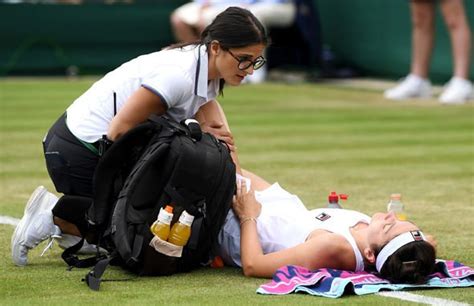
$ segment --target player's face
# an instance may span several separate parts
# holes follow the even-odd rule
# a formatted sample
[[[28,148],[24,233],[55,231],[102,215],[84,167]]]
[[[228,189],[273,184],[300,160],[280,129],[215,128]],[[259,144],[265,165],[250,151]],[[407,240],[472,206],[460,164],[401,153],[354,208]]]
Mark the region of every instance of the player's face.
[[[419,229],[416,225],[408,221],[402,221],[398,220],[393,212],[387,213],[378,213],[374,214],[368,227],[367,238],[369,245],[380,248],[386,244],[391,240],[402,233]]]
[[[245,47],[226,49],[221,48],[215,58],[215,65],[217,73],[217,77],[225,80],[226,84],[236,86],[241,84],[245,76],[253,74],[254,70],[262,67],[266,63],[262,55],[265,47],[263,44],[256,44]]]

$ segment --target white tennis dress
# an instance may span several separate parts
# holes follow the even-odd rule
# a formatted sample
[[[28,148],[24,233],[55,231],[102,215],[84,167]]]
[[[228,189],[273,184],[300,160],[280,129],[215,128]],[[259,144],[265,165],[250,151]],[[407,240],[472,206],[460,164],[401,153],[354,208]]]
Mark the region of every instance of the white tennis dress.
[[[309,211],[297,196],[287,192],[276,183],[263,191],[255,191],[257,201],[262,205],[261,213],[257,220],[257,228],[260,241],[264,254],[275,252],[292,247],[304,242],[312,231],[320,229],[342,235],[352,246],[356,258],[356,271],[362,271],[364,267],[363,258],[349,229],[360,222],[369,223],[370,217],[357,211],[342,209],[321,208]],[[218,250],[219,254],[227,265],[241,266],[240,255],[240,226],[239,221],[231,209],[228,214],[224,225],[218,236]]]

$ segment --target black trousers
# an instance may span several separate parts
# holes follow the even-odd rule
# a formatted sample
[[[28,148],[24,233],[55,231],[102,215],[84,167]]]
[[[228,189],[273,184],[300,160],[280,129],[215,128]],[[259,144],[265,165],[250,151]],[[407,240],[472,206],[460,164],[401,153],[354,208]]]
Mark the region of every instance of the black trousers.
[[[76,225],[83,235],[87,232],[88,226],[85,216],[87,210],[92,202],[93,192],[93,178],[94,172],[100,157],[87,148],[70,132],[66,125],[66,115],[62,115],[50,129],[43,142],[43,146],[47,169],[57,191],[64,194],[53,209],[53,215],[65,220]]]
[[[68,195],[75,195],[91,197],[93,193],[93,189],[92,184],[94,172],[100,157],[87,148],[70,132],[66,125],[66,116],[62,115],[50,129],[43,142],[43,146],[47,170],[58,192]]]

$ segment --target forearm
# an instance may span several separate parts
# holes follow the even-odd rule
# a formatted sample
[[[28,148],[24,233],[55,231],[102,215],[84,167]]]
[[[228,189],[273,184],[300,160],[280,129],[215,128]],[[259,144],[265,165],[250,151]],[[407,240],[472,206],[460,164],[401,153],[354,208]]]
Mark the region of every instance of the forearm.
[[[243,271],[245,276],[250,276],[265,277],[269,275],[261,275],[259,272],[259,262],[264,256],[262,248],[259,239],[257,229],[257,223],[256,219],[246,219],[246,217],[241,217],[241,238],[240,242],[241,252],[241,260]]]
[[[241,174],[240,162],[239,161],[234,143],[232,134],[229,126],[224,112],[220,105],[217,101],[214,100],[209,102],[202,106],[196,114],[195,118],[201,125],[204,131],[214,134],[217,138],[222,140],[226,142],[229,147],[231,151],[231,156],[236,166],[237,173]]]
[[[127,122],[121,121],[118,119],[114,119],[111,123],[108,130],[107,137],[110,141],[115,141],[128,131],[134,127],[137,123],[129,121]]]
[[[309,262],[315,258],[314,254],[320,254],[321,259],[326,260],[325,252],[316,250],[312,252],[312,248],[309,244],[303,243],[293,247],[270,253],[264,255],[260,242],[257,229],[257,223],[253,221],[247,221],[241,224],[241,262],[244,275],[250,277],[258,277],[271,278],[278,268],[287,265],[297,265],[307,267],[313,267],[313,264]],[[240,220],[246,220],[244,217]],[[325,246],[321,245],[320,248]]]
[[[232,208],[236,216],[238,216],[240,223],[240,254],[243,271],[246,276],[263,277],[270,277],[281,264],[278,258],[274,258],[273,254],[264,254],[260,241],[258,233],[257,220],[261,213],[262,205],[256,200],[254,190],[250,187],[249,191],[246,180],[238,180],[236,186],[236,194],[233,200]]]

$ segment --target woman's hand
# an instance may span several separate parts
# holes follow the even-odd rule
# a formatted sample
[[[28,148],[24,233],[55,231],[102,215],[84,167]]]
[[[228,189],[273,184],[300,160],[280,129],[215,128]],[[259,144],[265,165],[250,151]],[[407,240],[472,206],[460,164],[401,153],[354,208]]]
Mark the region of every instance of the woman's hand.
[[[200,123],[202,131],[212,134],[217,138],[225,142],[233,153],[235,149],[234,139],[230,130],[225,114],[220,105],[216,100],[212,100],[207,103],[201,106],[197,113],[195,115],[195,119]]]
[[[244,218],[256,218],[260,215],[261,209],[261,204],[257,201],[255,197],[254,190],[250,189],[247,193],[247,186],[244,179],[237,181],[237,189],[236,194],[233,199],[233,210],[240,220]]]
[[[215,121],[210,121],[212,122],[205,122],[201,124],[201,129],[205,132],[207,132],[213,135],[218,139],[224,141],[232,152],[234,152],[236,148],[235,145],[233,136],[230,131],[226,129],[224,123]]]

